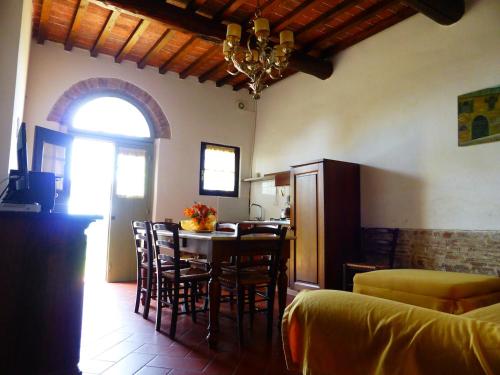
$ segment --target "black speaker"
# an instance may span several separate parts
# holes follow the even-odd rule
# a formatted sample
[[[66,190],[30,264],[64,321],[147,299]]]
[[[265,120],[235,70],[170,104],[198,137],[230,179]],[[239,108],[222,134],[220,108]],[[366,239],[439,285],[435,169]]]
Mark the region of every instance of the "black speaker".
[[[29,188],[25,189],[19,189],[17,182],[20,179],[25,175],[21,172],[16,170],[11,170],[9,176],[9,187],[3,202],[8,203],[26,204],[39,203],[43,212],[50,212],[54,207],[56,193],[55,184],[55,177],[54,173],[44,172],[29,172],[28,181],[29,179]]]

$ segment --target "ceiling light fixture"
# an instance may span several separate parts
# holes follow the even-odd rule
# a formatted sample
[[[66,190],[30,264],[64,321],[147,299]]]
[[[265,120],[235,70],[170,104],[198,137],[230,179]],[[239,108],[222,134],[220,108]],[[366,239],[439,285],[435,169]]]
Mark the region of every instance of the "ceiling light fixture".
[[[284,30],[280,32],[280,43],[273,46],[269,43],[270,29],[269,20],[262,17],[258,2],[254,18],[250,22],[248,32],[249,36],[246,43],[246,48],[240,45],[242,27],[238,24],[233,23],[228,24],[226,38],[223,43],[223,52],[225,59],[229,63],[228,74],[235,75],[241,73],[245,74],[250,80],[248,85],[252,92],[254,99],[259,99],[262,91],[268,86],[265,82],[267,76],[275,80],[282,77],[282,73],[288,65],[290,56],[293,50],[294,42],[294,36],[292,31],[288,30]]]

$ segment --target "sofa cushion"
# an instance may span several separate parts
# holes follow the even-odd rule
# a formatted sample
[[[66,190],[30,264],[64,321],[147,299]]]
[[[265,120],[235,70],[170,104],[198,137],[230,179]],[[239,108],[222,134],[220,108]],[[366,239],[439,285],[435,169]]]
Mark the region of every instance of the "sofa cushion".
[[[492,305],[477,309],[464,313],[462,316],[478,320],[495,323],[500,325],[500,303]]]
[[[493,276],[461,273],[416,269],[390,269],[356,274],[354,278],[354,286],[353,291],[357,293],[375,296],[451,313],[459,314],[485,306],[500,302],[500,278]]]

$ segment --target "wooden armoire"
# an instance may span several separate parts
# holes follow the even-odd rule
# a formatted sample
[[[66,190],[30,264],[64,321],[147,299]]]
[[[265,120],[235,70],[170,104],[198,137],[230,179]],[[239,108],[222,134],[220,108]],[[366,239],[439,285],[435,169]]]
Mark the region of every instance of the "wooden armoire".
[[[360,168],[359,164],[323,159],[318,161],[297,165],[291,167],[291,223],[295,229],[296,240],[292,242],[289,269],[290,277],[289,282],[290,288],[294,290],[328,288],[326,289],[342,289],[342,266],[344,262],[355,258],[359,249],[360,214]]]

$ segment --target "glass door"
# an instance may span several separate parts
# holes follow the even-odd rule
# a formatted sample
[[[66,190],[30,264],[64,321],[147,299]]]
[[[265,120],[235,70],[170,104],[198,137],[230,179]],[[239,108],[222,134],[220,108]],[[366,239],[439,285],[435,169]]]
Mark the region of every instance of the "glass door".
[[[72,183],[68,205],[69,214],[77,214],[100,215],[104,219],[92,223],[87,230],[87,250],[85,272],[85,282],[102,282],[105,278],[108,242],[109,221],[111,206],[111,191],[113,183],[115,156],[115,146],[113,142],[90,138],[76,137],[73,142],[71,166],[71,179]]]
[[[114,183],[111,201],[111,217],[109,233],[109,240],[107,274],[107,282],[125,281],[136,280],[136,262],[134,242],[131,235],[131,220],[150,220],[151,212],[150,208],[151,202],[150,195],[151,183],[150,167],[152,160],[152,144],[129,144],[121,143],[116,145],[115,156]]]

